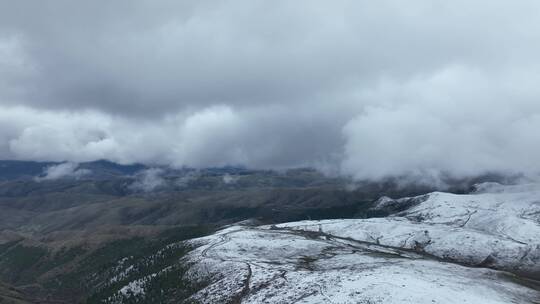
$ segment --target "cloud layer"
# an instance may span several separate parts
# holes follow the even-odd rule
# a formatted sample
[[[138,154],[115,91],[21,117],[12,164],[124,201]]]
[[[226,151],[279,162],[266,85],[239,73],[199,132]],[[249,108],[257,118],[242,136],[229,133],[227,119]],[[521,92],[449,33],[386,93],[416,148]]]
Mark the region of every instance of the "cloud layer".
[[[126,163],[135,162],[195,167],[239,165],[261,168],[313,166],[363,179],[403,175],[435,175],[445,172],[459,177],[495,171],[534,174],[540,169],[540,72],[540,17],[540,4],[536,1],[490,1],[471,3],[467,1],[373,1],[162,1],[93,1],[86,3],[59,0],[44,2],[0,0],[0,158],[66,161],[76,162],[103,159]]]

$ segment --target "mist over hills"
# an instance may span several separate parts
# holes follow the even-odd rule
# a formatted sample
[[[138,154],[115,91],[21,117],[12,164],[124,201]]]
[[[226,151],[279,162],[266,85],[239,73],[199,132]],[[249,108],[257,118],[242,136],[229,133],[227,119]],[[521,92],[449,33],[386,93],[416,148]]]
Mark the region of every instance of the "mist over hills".
[[[0,228],[39,233],[63,230],[90,229],[108,225],[192,225],[207,224],[220,225],[253,218],[267,223],[309,219],[349,217],[365,217],[369,205],[381,196],[400,197],[412,196],[438,190],[460,193],[468,193],[474,184],[485,181],[510,182],[517,178],[489,175],[459,180],[448,180],[444,185],[404,182],[398,179],[358,182],[346,177],[328,176],[312,169],[295,169],[284,171],[252,170],[234,167],[199,169],[176,169],[138,165],[121,165],[105,161],[76,164],[72,163],[42,163],[36,162],[2,161],[0,165],[0,206],[3,210],[1,214]]]
[[[90,297],[100,297],[92,291],[101,280],[111,280],[106,275],[93,283],[75,286],[69,283],[86,281],[98,270],[125,257],[127,251],[119,249],[124,246],[136,251],[141,259],[170,243],[207,234],[226,225],[245,221],[252,224],[273,224],[303,220],[383,217],[401,210],[391,206],[376,209],[380,196],[401,197],[414,196],[441,189],[441,184],[410,183],[394,179],[359,182],[346,177],[328,176],[313,169],[292,169],[283,171],[257,170],[235,167],[196,169],[185,168],[181,169],[140,165],[123,165],[105,161],[82,163],[67,163],[12,161],[0,161],[0,211],[0,280],[17,288],[6,296],[18,295],[32,302],[50,299],[73,301],[90,301]],[[468,194],[476,183],[484,181],[513,182],[517,177],[487,175],[469,179],[449,180],[442,186],[444,190]],[[108,257],[101,258],[104,251]]]

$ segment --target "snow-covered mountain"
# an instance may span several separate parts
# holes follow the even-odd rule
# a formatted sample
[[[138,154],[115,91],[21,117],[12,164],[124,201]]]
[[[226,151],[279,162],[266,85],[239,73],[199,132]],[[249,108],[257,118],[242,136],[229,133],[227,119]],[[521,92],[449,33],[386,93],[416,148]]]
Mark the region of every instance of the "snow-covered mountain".
[[[383,198],[376,203],[374,210],[395,210],[391,216],[385,218],[308,221],[253,227],[240,225],[229,227],[210,236],[189,241],[196,247],[185,259],[191,266],[188,272],[190,279],[204,287],[191,298],[206,303],[540,303],[540,220],[540,185],[504,186],[493,184],[481,184],[473,194],[463,195],[436,192],[413,198],[396,199]]]

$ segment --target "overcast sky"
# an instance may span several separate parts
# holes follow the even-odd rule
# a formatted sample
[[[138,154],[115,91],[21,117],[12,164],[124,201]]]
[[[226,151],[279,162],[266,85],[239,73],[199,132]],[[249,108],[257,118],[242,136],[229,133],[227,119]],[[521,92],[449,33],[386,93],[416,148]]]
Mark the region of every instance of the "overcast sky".
[[[540,1],[504,1],[436,1],[372,1],[258,0],[234,1],[52,0],[46,1],[0,0],[0,158],[82,162],[101,158],[123,163],[138,162],[179,166],[243,165],[258,168],[313,166],[362,178],[378,178],[395,175],[449,173],[460,177],[494,171],[536,173],[540,167]]]

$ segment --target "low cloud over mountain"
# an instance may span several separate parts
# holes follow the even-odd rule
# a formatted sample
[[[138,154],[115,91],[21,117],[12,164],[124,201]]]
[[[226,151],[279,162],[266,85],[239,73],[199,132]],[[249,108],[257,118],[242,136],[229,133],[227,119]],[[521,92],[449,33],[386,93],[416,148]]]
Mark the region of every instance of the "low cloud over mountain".
[[[0,1],[0,158],[81,162],[103,158],[122,163],[140,162],[163,165],[200,167],[234,165],[262,168],[312,166],[362,179],[377,179],[395,175],[436,176],[443,173],[462,177],[494,171],[535,175],[539,168],[540,128],[540,94],[537,55],[540,51],[540,4],[535,1],[508,2],[500,1],[472,5],[467,1],[416,1],[405,5],[399,1],[293,1],[225,1],[216,3],[166,1],[156,6],[147,1],[94,1],[82,4],[59,0],[40,3],[24,1]]]

